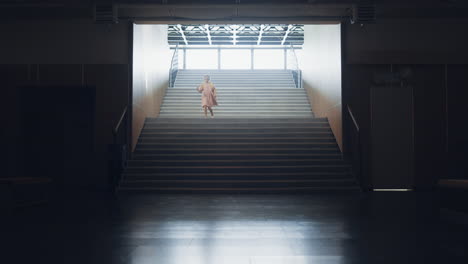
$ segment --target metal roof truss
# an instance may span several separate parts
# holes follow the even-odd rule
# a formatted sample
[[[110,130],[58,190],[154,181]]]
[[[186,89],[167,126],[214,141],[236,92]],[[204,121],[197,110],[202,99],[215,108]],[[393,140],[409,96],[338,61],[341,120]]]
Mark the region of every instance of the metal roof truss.
[[[170,24],[168,30],[168,41],[170,45],[184,45],[188,46],[195,45],[208,45],[212,46],[223,45],[244,46],[253,45],[283,45],[287,46],[292,45],[302,45],[304,41],[304,25],[294,24],[263,24],[241,25],[217,25],[195,24],[179,25]]]

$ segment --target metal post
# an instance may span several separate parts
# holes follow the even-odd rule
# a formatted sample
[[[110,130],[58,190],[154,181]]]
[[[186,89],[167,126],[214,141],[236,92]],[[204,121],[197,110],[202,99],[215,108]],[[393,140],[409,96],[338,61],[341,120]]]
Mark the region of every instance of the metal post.
[[[219,67],[217,67],[219,71],[221,68],[221,50],[222,49],[218,48],[218,65],[217,66]]]
[[[254,68],[254,50],[255,49],[251,48],[251,70],[255,69]]]
[[[184,46],[183,51],[183,68],[185,71],[186,67],[186,49]]]
[[[288,49],[284,48],[284,69],[287,70],[287,50]]]

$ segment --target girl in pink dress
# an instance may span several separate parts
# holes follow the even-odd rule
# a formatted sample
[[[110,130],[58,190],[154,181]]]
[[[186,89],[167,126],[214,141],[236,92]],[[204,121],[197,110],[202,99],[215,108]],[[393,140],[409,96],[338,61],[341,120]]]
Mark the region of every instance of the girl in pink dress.
[[[214,85],[210,80],[210,76],[205,74],[204,78],[204,82],[200,85],[199,85],[197,89],[202,95],[202,106],[204,110],[205,116],[206,118],[207,116],[207,110],[209,110],[213,119],[214,116],[212,108],[212,107],[218,105],[216,99],[216,89]]]

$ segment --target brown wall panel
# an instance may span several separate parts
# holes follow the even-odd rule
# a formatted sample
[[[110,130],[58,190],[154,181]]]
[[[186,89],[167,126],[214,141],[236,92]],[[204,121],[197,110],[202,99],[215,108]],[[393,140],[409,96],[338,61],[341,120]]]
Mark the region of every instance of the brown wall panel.
[[[84,80],[84,66],[79,64],[42,64],[37,67],[38,81],[42,84],[48,84],[55,85],[53,84],[62,85],[66,84],[69,85],[82,85]]]

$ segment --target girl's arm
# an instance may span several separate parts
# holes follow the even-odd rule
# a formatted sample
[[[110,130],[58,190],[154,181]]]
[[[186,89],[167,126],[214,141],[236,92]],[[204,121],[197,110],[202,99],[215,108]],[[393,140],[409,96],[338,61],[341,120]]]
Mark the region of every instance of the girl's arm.
[[[197,87],[197,90],[200,94],[203,90],[202,85],[200,85]]]

